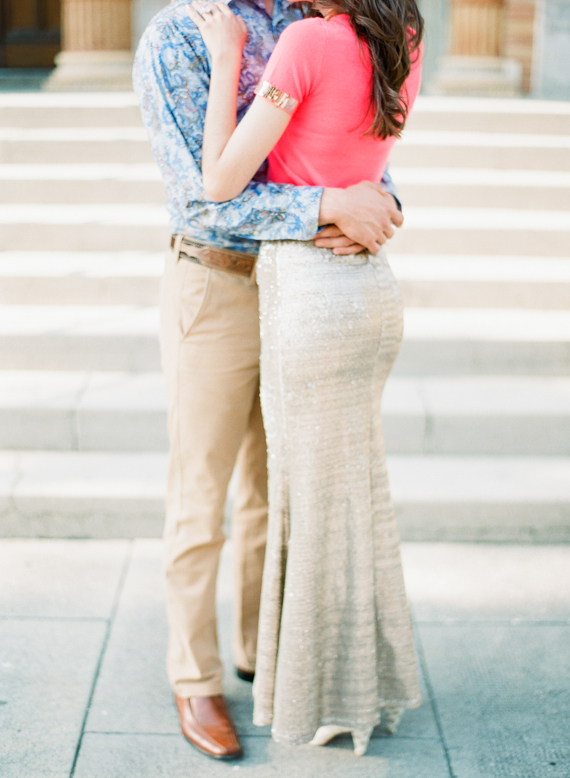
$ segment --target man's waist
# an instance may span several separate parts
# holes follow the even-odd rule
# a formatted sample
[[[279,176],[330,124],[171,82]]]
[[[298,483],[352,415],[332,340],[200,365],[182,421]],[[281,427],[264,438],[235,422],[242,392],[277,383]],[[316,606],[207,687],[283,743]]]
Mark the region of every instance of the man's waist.
[[[194,238],[180,235],[171,235],[171,247],[177,255],[176,259],[183,259],[215,269],[248,277],[252,275],[257,257],[255,254],[214,246]]]
[[[188,236],[188,238],[213,247],[254,254],[258,253],[260,244],[259,240],[235,235],[218,224],[214,227],[202,223],[199,213],[193,213],[190,219],[188,213],[179,213],[170,203],[167,208],[171,216],[169,225],[171,234]]]

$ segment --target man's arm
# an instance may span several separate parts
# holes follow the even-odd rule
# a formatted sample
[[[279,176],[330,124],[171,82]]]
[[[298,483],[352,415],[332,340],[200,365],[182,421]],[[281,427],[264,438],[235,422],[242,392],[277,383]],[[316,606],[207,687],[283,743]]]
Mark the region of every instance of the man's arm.
[[[392,196],[394,203],[399,211],[402,212],[402,206],[400,201],[397,195],[397,189],[393,181],[387,167],[382,177],[381,184],[384,189],[388,194]]]
[[[356,186],[345,189],[325,189],[321,202],[320,219],[319,223],[329,225],[319,232],[314,240],[316,247],[331,248],[335,254],[344,255],[357,253],[366,248],[373,253],[377,253],[382,245],[394,234],[393,226],[402,226],[403,217],[399,208],[399,203],[393,195],[384,190],[384,178],[381,186],[370,182],[362,182]]]
[[[208,228],[235,236],[257,240],[272,239],[310,240],[317,231],[322,188],[293,186],[252,182],[240,196],[229,202],[215,204],[206,198],[202,183],[201,168],[201,153],[204,119],[209,89],[209,71],[200,35],[191,21],[177,18],[175,22],[163,19],[147,28],[137,51],[134,70],[134,84],[154,155],[161,170],[170,202],[178,213],[185,215],[189,228],[195,222],[198,229]]]
[[[240,196],[229,202],[214,203],[206,199],[201,178],[201,153],[203,126],[209,87],[209,71],[205,50],[199,33],[188,17],[178,15],[176,19],[164,18],[147,29],[140,43],[135,62],[134,83],[154,154],[160,167],[175,216],[184,215],[185,226],[191,228],[195,223],[197,234],[203,234],[205,230],[259,241],[283,239],[308,240],[314,237],[320,225],[337,223],[349,238],[349,244],[361,244],[372,250],[386,239],[391,227],[385,201],[365,189],[373,184],[362,184],[347,190],[326,190],[325,197],[321,187],[298,187],[282,184],[252,182]],[[366,199],[373,202],[373,214],[368,213],[370,206],[365,204]]]

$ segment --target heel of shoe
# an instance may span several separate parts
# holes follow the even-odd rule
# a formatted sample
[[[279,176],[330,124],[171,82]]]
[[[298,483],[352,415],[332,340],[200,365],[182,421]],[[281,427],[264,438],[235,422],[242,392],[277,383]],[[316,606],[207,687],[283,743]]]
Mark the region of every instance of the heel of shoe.
[[[335,725],[326,725],[319,728],[309,745],[320,746],[325,745],[340,734],[350,733],[350,729]]]
[[[386,731],[390,734],[394,734],[398,728],[404,712],[404,709],[399,707],[386,707],[384,710],[384,723]]]
[[[363,756],[366,752],[373,729],[371,726],[369,728],[358,730],[351,730],[354,748],[354,752],[356,756]]]

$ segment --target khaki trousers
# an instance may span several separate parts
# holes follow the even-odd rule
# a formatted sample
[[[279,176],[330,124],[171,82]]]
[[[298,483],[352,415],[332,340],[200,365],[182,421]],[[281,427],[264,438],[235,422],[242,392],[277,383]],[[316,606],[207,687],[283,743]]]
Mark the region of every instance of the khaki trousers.
[[[201,266],[183,258],[177,261],[173,251],[169,254],[161,288],[161,356],[168,392],[170,452],[166,503],[165,554],[169,640],[167,670],[174,692],[181,697],[217,695],[222,692],[222,667],[218,651],[216,613],[216,582],[220,552],[225,540],[223,530],[223,509],[230,477],[237,460],[239,481],[232,522],[234,561],[234,614],[233,647],[235,665],[252,672],[255,667],[258,616],[267,527],[267,488],[266,447],[259,400],[259,323],[257,286],[254,280]]]

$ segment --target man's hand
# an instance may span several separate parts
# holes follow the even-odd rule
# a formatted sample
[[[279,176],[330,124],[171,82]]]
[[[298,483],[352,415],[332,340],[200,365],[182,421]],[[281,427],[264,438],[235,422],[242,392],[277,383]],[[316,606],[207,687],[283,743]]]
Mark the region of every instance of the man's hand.
[[[393,196],[387,193],[380,184],[364,181],[345,189],[325,188],[322,195],[319,219],[319,224],[336,226],[339,230],[329,227],[315,238],[315,246],[331,248],[335,254],[356,254],[364,248],[374,254],[378,252],[383,244],[394,235],[393,225],[400,227],[403,222],[403,216],[397,207]]]
[[[348,255],[357,254],[367,249],[360,244],[355,243],[352,239],[347,237],[335,224],[324,227],[313,240],[316,246],[322,248],[328,248],[333,250],[333,253],[340,255]]]

